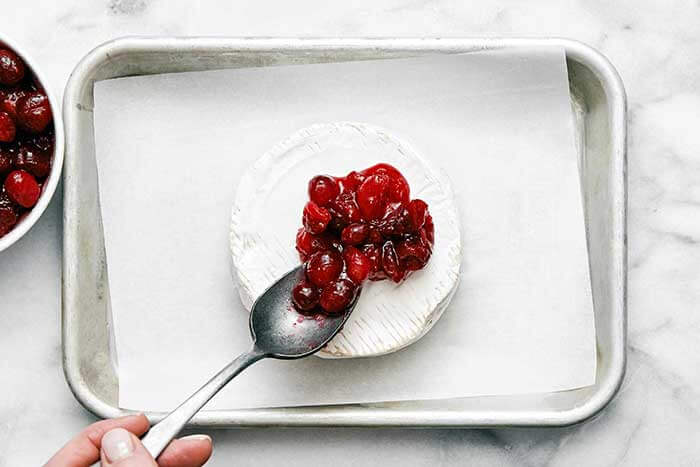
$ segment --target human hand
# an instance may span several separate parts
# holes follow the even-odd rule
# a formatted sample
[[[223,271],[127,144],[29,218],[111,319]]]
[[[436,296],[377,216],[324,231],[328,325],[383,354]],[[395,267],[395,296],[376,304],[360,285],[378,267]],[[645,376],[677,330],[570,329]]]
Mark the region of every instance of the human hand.
[[[104,420],[90,425],[69,442],[48,461],[45,467],[88,467],[100,460],[103,467],[200,467],[208,460],[212,451],[212,441],[208,436],[195,435],[173,440],[166,448],[156,462],[141,443],[138,437],[144,434],[149,428],[148,419],[143,415],[133,415],[110,420]]]

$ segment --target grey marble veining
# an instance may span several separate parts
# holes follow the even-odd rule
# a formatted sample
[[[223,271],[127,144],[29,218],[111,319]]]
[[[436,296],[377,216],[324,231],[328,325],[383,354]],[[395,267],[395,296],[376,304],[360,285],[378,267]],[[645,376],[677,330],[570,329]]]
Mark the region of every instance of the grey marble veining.
[[[460,1],[392,0],[349,2],[305,1],[167,2],[163,0],[136,0],[66,1],[31,0],[4,5],[0,31],[24,46],[44,68],[59,96],[73,67],[85,53],[100,42],[125,34],[376,36],[411,36],[540,35],[573,37],[593,45],[609,57],[622,75],[629,96],[629,263],[630,350],[627,377],[617,398],[601,415],[583,425],[560,429],[432,430],[286,429],[214,431],[215,453],[210,465],[317,465],[334,457],[334,465],[396,465],[593,466],[696,465],[700,462],[700,357],[697,347],[700,336],[700,32],[700,4],[696,1],[591,1],[547,2],[543,0],[469,3]],[[60,350],[60,280],[61,198],[59,192],[44,216],[24,239],[0,256],[0,466],[39,465],[71,435],[93,420],[71,396],[62,376]],[[316,447],[302,456],[300,447],[312,443]]]

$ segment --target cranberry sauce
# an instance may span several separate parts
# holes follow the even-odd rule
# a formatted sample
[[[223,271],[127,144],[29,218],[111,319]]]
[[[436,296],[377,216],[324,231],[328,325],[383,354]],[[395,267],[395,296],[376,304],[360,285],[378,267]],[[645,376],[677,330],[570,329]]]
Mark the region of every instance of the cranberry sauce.
[[[377,281],[388,279],[400,284],[411,272],[424,268],[431,255],[434,242],[434,225],[426,203],[419,199],[410,200],[410,188],[405,178],[396,168],[387,164],[379,164],[359,172],[352,172],[343,178],[321,175],[312,178],[308,187],[309,200],[303,209],[302,220],[303,227],[297,233],[296,248],[305,267],[305,276],[291,292],[295,308],[305,314],[341,314],[353,300],[365,280]]]

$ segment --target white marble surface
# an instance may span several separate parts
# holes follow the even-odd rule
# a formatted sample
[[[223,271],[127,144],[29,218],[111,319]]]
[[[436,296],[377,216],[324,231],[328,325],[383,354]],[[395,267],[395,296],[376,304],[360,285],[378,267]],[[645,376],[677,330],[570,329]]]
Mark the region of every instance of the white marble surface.
[[[319,465],[332,459],[333,465],[552,465],[697,465],[700,461],[700,357],[697,347],[700,334],[700,76],[700,5],[697,1],[544,1],[481,2],[409,0],[383,0],[346,2],[261,0],[224,2],[147,0],[52,1],[48,0],[1,1],[0,31],[23,45],[43,67],[58,95],[77,60],[98,43],[124,34],[378,36],[558,35],[583,40],[605,53],[619,69],[628,90],[630,115],[629,168],[629,209],[630,266],[629,289],[630,328],[628,373],[622,389],[611,405],[594,420],[576,427],[557,429],[449,430],[273,429],[214,431],[215,453],[209,465]],[[61,198],[59,193],[39,223],[21,242],[0,255],[0,466],[39,465],[73,433],[93,420],[73,398],[62,377],[60,350],[60,280]]]

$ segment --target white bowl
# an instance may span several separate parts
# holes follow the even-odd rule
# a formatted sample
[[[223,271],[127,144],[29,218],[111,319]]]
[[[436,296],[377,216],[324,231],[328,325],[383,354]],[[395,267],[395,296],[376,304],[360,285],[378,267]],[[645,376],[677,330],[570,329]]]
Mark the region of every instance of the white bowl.
[[[0,239],[0,252],[8,248],[23,236],[36,222],[44,212],[54,194],[61,176],[64,153],[64,134],[59,102],[49,88],[48,81],[45,76],[24,50],[7,38],[0,34],[0,42],[14,51],[24,62],[28,69],[32,71],[42,85],[48,97],[52,112],[55,137],[54,152],[52,159],[51,171],[43,185],[41,195],[37,203],[15,226],[12,230]]]

